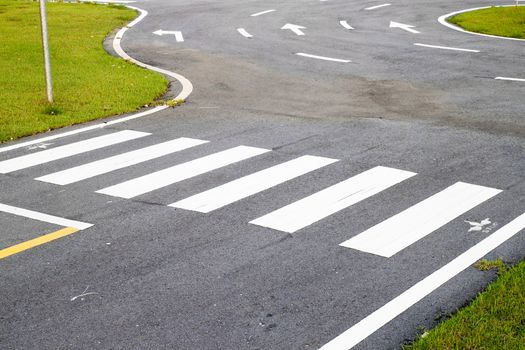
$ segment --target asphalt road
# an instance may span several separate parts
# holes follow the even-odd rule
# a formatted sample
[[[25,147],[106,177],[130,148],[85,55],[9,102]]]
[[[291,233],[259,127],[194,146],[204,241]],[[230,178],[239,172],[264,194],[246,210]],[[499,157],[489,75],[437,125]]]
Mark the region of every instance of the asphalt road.
[[[457,32],[438,23],[436,18],[453,11],[489,4],[475,1],[400,1],[369,10],[383,1],[190,1],[141,1],[132,5],[150,12],[141,22],[128,30],[121,42],[128,55],[145,63],[182,74],[192,82],[195,89],[185,105],[122,123],[0,153],[0,205],[1,234],[0,255],[14,245],[75,225],[92,224],[66,236],[0,259],[0,349],[330,349],[395,349],[469,301],[496,276],[491,272],[481,272],[471,266],[457,271],[451,265],[459,256],[475,260],[474,250],[509,229],[512,234],[488,248],[486,258],[515,262],[525,257],[524,219],[509,227],[525,211],[525,82],[493,79],[497,77],[525,78],[522,57],[524,42],[483,37]],[[117,156],[179,138],[182,146],[160,154],[159,146],[129,156],[127,163]],[[76,221],[34,220],[13,206]],[[296,162],[284,171],[280,164],[302,158],[310,168],[300,172]],[[181,31],[184,42],[172,35],[156,36],[154,30]],[[75,171],[79,181],[58,185],[59,177],[71,180],[71,169],[83,165]],[[389,26],[391,21],[412,25],[419,33]],[[304,26],[302,36],[282,27],[288,23]],[[480,52],[443,50],[414,43],[474,50]],[[351,62],[319,60],[296,53],[327,57]],[[435,282],[436,270],[448,276],[443,284]],[[174,96],[182,87],[174,80],[169,96]],[[115,156],[105,163],[86,164]],[[256,16],[249,15],[272,9],[276,10]],[[254,36],[247,39],[237,29]],[[342,20],[355,29],[343,28]],[[107,172],[89,173],[105,167]]]

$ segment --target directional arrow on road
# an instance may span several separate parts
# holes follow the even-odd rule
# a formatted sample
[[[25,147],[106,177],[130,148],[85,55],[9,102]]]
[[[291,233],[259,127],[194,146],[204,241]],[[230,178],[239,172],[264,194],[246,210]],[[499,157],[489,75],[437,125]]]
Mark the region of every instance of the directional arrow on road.
[[[281,28],[282,30],[286,30],[288,29],[295,33],[295,34],[300,36],[302,35],[306,35],[300,30],[302,29],[306,29],[305,27],[293,24],[288,23]]]
[[[417,34],[417,33],[421,33],[420,32],[411,28],[414,28],[414,26],[391,21],[390,24],[390,28],[399,28],[406,31]]]
[[[159,36],[168,35],[174,35],[177,42],[183,42],[184,40],[182,33],[179,31],[165,31],[160,29],[152,33]]]

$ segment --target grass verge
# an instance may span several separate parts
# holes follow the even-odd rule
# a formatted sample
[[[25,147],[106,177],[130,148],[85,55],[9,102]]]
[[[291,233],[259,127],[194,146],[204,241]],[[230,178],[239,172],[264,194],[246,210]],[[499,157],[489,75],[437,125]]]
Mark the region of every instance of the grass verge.
[[[521,6],[511,6],[509,7],[495,7],[463,13],[448,19],[448,21],[468,31],[480,33],[514,38],[525,39],[525,7]]]
[[[163,76],[136,66],[121,59],[110,56],[103,48],[103,41],[108,33],[132,20],[137,16],[135,11],[120,6],[71,3],[49,3],[47,9],[54,95],[54,102],[51,106],[46,100],[38,6],[38,2],[15,0],[0,0],[0,82],[0,143],[32,134],[108,116],[130,112],[153,101],[166,91],[168,82]]]
[[[404,346],[403,349],[408,350],[437,349],[441,350],[446,349],[525,349],[525,262],[519,264],[509,270],[499,259],[493,262],[483,260],[476,265],[480,269],[484,270],[495,268],[499,269],[499,278],[483,292],[468,306],[464,308],[429,332],[425,332],[423,336],[410,345]]]

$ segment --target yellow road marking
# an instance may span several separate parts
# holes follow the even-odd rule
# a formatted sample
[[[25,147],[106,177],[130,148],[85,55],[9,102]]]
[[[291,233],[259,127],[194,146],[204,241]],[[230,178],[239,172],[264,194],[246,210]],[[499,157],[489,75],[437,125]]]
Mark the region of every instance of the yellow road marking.
[[[16,254],[21,252],[35,247],[49,242],[63,237],[79,231],[77,228],[67,227],[62,229],[36,238],[4,249],[0,250],[0,260],[12,255]]]

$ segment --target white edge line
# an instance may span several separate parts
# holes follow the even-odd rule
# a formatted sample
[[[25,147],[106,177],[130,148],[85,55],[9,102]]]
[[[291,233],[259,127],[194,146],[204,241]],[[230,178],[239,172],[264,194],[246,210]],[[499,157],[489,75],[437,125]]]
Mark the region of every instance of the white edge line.
[[[126,7],[139,11],[140,15],[125,27],[119,30],[113,41],[113,47],[119,56],[140,66],[172,77],[179,81],[183,88],[179,95],[174,99],[185,99],[193,92],[193,87],[190,81],[181,75],[145,64],[132,58],[124,52],[120,45],[122,37],[127,30],[141,21],[147,16],[148,12],[144,10],[131,6]],[[24,142],[16,143],[16,144],[0,148],[1,153],[28,146],[57,139],[85,132],[128,121],[156,113],[170,107],[164,105],[158,106],[152,109],[141,112],[124,117],[109,121],[53,135],[43,137]]]
[[[502,77],[496,77],[493,79],[497,80],[514,81],[525,82],[525,79],[519,78]]]
[[[422,47],[433,48],[441,49],[446,50],[456,51],[469,52],[477,53],[481,52],[479,50],[467,49],[451,47],[443,46],[431,45],[419,43],[414,43],[413,45]]]
[[[243,28],[237,28],[237,31],[243,36],[247,38],[251,38],[254,36],[249,33]]]
[[[35,220],[45,222],[62,226],[67,227],[72,227],[79,230],[84,230],[94,225],[92,224],[86,223],[46,214],[34,211],[12,206],[0,203],[0,212],[2,212],[24,217]]]
[[[276,11],[275,9],[269,9],[271,10],[267,10],[256,13],[250,15],[251,17],[255,17],[269,13]]]
[[[331,341],[320,348],[319,350],[349,350],[405,311],[451,279],[485,256],[493,250],[521,231],[525,228],[525,212],[488,237],[466,251],[401,294],[363,319],[343,333]]]
[[[475,35],[494,38],[517,41],[525,41],[525,39],[514,38],[498,36],[494,35],[479,33],[468,31],[453,24],[448,22],[446,19],[455,15],[467,12],[478,10],[485,9],[493,7],[494,6],[487,6],[483,7],[480,7],[467,9],[453,12],[439,17],[438,22],[445,26],[457,31],[470,34]],[[500,5],[494,7],[511,7],[517,5]],[[525,6],[520,4],[517,6]]]
[[[338,62],[344,63],[348,63],[353,62],[350,60],[340,59],[336,58],[332,58],[323,56],[319,56],[305,53],[296,53],[296,55],[304,57],[317,59],[322,60]]]
[[[376,9],[392,5],[390,3],[386,3],[384,4],[373,6],[366,8],[365,7],[365,11],[366,9],[367,11]]]

